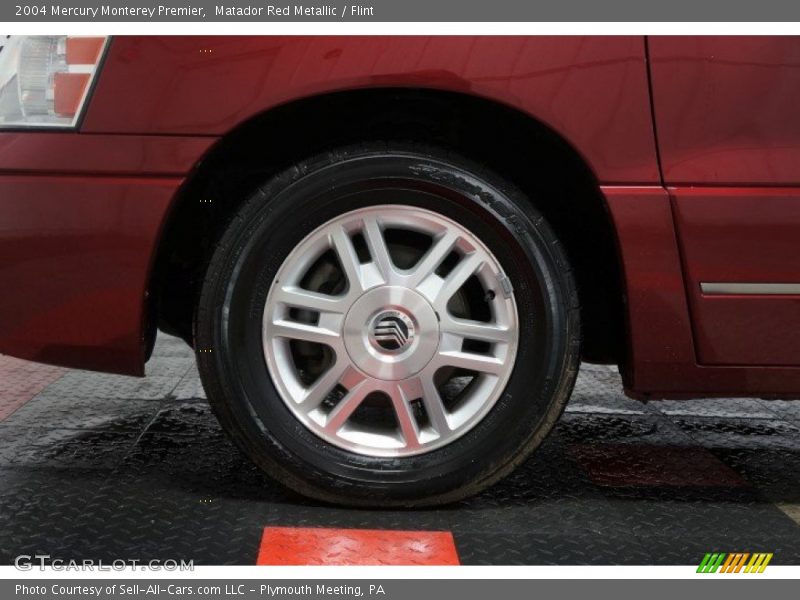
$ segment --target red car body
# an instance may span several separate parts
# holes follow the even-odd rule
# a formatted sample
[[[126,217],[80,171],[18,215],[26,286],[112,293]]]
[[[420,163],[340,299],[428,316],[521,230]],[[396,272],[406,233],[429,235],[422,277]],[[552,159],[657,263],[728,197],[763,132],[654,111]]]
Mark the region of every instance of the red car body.
[[[178,210],[180,192],[203,167],[204,159],[232,133],[275,108],[344,91],[392,88],[438,90],[479,98],[511,109],[551,129],[580,155],[596,180],[613,224],[624,298],[626,352],[619,358],[628,393],[653,397],[720,395],[793,396],[800,392],[800,297],[794,284],[800,284],[800,56],[800,40],[791,38],[653,37],[120,37],[112,39],[82,121],[76,131],[0,131],[0,352],[27,359],[77,367],[141,375],[147,352],[148,301],[163,233]],[[789,284],[782,293],[707,293],[701,283]]]

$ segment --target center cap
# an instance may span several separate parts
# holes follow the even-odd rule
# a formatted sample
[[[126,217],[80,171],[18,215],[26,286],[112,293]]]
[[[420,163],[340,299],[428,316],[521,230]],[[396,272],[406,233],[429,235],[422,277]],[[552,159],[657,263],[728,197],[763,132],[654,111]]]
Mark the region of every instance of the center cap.
[[[398,286],[381,286],[368,291],[355,301],[345,317],[344,330],[345,346],[353,363],[367,375],[384,380],[402,380],[415,374],[425,367],[437,351],[439,340],[439,327],[437,315],[428,301],[420,294],[410,289]]]

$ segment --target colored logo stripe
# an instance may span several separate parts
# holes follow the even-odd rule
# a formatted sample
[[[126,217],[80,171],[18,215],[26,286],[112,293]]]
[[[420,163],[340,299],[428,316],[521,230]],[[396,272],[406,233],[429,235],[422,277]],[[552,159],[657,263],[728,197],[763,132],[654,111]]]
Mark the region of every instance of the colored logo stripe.
[[[754,554],[744,571],[746,573],[763,573],[773,556],[773,553],[764,554],[766,553],[760,553],[758,554]]]
[[[763,573],[767,566],[773,558],[773,553],[755,553],[751,555],[750,553],[706,553],[696,571],[699,573],[716,573],[719,568],[719,573]]]
[[[706,553],[697,570],[698,573],[715,573],[727,555],[724,553]]]
[[[460,564],[453,537],[450,532],[434,531],[407,531],[309,528],[267,527],[263,533],[257,560],[257,565],[456,565]]]

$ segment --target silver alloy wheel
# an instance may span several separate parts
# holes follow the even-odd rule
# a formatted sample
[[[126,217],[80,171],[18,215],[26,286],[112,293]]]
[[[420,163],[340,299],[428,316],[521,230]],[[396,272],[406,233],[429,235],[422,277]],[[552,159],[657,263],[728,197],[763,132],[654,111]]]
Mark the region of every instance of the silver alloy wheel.
[[[355,210],[339,216],[316,229],[296,246],[279,269],[265,304],[262,329],[263,345],[268,371],[288,409],[313,433],[337,447],[372,457],[409,456],[428,452],[452,442],[475,426],[497,402],[513,369],[518,345],[518,314],[511,287],[497,260],[475,235],[455,221],[428,210],[402,205],[384,205]],[[408,235],[403,247],[414,246],[419,253],[413,263],[399,265],[397,245],[388,241],[390,229],[393,239]],[[319,272],[326,272],[329,278],[321,286]],[[327,268],[319,266],[327,256]]]

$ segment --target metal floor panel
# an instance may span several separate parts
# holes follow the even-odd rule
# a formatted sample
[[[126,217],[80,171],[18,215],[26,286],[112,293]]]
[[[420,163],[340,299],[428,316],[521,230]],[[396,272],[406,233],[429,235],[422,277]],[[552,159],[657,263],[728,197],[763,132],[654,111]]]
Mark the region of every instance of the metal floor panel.
[[[540,450],[506,480],[480,495],[444,508],[420,510],[352,510],[318,504],[287,491],[254,468],[224,436],[205,401],[190,350],[176,339],[160,336],[145,379],[60,370],[0,357],[0,562],[9,564],[19,554],[44,554],[63,559],[185,559],[200,564],[255,564],[264,527],[317,527],[452,532],[462,564],[698,564],[707,551],[775,552],[772,564],[800,564],[800,402],[764,401],[755,399],[637,403],[624,397],[614,368],[584,365],[567,412]]]

